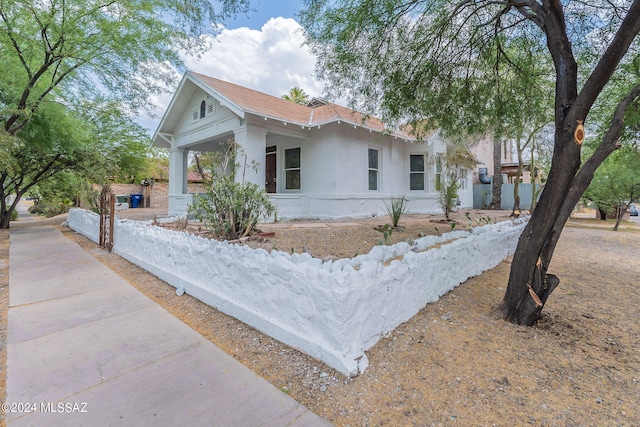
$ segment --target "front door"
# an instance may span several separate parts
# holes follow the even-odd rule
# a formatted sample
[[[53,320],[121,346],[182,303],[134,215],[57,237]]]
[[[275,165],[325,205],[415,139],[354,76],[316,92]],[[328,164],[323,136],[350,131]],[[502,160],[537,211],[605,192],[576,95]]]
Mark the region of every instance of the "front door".
[[[276,146],[271,146],[266,148],[265,171],[265,179],[266,177],[265,188],[267,193],[276,193],[277,159],[276,150]]]

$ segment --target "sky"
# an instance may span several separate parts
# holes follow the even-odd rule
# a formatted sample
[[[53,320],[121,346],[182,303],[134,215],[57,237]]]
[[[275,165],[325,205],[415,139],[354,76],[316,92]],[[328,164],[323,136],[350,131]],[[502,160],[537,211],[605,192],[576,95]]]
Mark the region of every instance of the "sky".
[[[209,36],[210,49],[199,57],[182,56],[186,69],[257,90],[278,97],[287,93],[295,86],[302,88],[310,97],[322,95],[323,84],[314,78],[315,59],[302,44],[304,40],[301,27],[298,22],[297,13],[302,7],[301,0],[251,0],[251,12],[224,23],[224,27],[216,37]],[[156,118],[142,117],[138,122],[151,132],[155,131],[160,119],[171,99],[173,93],[168,93],[153,100],[159,107],[155,112]],[[182,71],[175,70],[181,77]]]

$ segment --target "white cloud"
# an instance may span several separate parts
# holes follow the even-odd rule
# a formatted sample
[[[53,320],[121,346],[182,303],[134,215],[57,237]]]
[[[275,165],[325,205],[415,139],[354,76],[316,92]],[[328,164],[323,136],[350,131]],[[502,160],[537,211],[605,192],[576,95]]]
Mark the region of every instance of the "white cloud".
[[[281,96],[295,86],[302,87],[310,96],[321,96],[323,87],[313,76],[315,59],[303,44],[304,39],[301,26],[294,19],[278,17],[272,18],[264,24],[261,30],[253,30],[246,27],[230,30],[224,28],[216,38],[211,38],[209,50],[198,58],[194,57],[183,57],[187,69],[234,83],[276,96]]]
[[[208,36],[210,48],[198,57],[185,55],[182,58],[188,70],[204,74],[279,97],[287,93],[295,86],[302,88],[311,97],[322,96],[323,84],[314,78],[315,58],[303,44],[304,38],[301,27],[294,19],[278,17],[268,20],[259,31],[244,27],[233,29],[222,29],[217,36]],[[160,118],[172,98],[171,93],[154,99],[159,108],[156,114]],[[155,129],[160,119],[144,119],[140,121],[146,127]]]

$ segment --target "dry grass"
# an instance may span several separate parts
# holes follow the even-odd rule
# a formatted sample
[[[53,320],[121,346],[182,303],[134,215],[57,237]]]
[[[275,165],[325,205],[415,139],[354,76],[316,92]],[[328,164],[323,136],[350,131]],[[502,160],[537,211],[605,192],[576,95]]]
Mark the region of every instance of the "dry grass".
[[[113,254],[92,253],[152,299],[270,382],[337,426],[449,426],[528,425],[557,426],[637,426],[640,418],[640,315],[638,300],[640,234],[638,224],[627,223],[619,233],[601,228],[602,222],[578,219],[571,220],[560,241],[549,272],[560,276],[561,283],[547,303],[542,321],[534,328],[516,326],[496,318],[492,312],[504,293],[510,265],[507,260],[495,268],[467,281],[435,303],[430,304],[367,351],[370,367],[357,378],[346,378],[319,362],[186,295],[176,296],[174,288]],[[321,227],[321,232],[309,232],[315,228],[291,227],[289,238],[295,240],[295,248],[312,245],[319,239],[327,239],[328,245],[346,241],[365,241],[372,225],[352,228],[348,226]],[[96,248],[92,241],[62,228],[66,236],[87,249]]]

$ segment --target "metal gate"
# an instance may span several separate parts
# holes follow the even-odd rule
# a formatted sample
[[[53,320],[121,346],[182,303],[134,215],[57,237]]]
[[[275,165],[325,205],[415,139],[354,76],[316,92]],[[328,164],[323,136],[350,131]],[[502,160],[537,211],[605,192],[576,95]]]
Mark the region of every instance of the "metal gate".
[[[113,241],[115,196],[112,194],[109,184],[102,189],[100,200],[100,221],[99,240],[99,244],[110,252],[112,251],[114,240]]]

